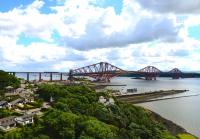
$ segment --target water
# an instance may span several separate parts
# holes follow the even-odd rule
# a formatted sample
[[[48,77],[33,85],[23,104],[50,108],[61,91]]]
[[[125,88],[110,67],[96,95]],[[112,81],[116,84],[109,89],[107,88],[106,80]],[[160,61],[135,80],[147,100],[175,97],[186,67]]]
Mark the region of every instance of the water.
[[[172,99],[158,101],[150,102],[139,104],[139,105],[149,109],[159,114],[167,119],[171,120],[179,125],[183,127],[189,132],[195,135],[200,138],[200,96],[194,96],[192,97],[187,97]],[[185,79],[173,80],[169,78],[159,78],[158,77],[156,81],[150,81],[133,79],[126,77],[119,77],[112,79],[112,80],[110,84],[125,84],[128,86],[118,86],[106,87],[109,88],[118,89],[137,88],[139,93],[140,92],[153,91],[158,90],[179,89],[187,89],[190,91],[182,94],[172,95],[175,96],[196,94],[200,94],[200,79]]]

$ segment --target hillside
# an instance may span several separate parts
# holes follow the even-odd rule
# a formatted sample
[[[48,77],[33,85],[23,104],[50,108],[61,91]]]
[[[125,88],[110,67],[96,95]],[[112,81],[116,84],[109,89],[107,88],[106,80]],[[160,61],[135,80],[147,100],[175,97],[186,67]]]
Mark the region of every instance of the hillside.
[[[179,138],[170,134],[168,130],[160,123],[155,120],[148,111],[140,107],[118,101],[112,98],[109,94],[104,92],[98,93],[85,86],[69,86],[53,85],[43,84],[39,86],[37,93],[44,101],[48,101],[53,98],[52,108],[44,110],[44,114],[41,118],[35,117],[35,122],[34,124],[15,129],[15,130],[1,134],[0,138],[13,139],[134,139],[138,138],[145,139],[174,139]]]

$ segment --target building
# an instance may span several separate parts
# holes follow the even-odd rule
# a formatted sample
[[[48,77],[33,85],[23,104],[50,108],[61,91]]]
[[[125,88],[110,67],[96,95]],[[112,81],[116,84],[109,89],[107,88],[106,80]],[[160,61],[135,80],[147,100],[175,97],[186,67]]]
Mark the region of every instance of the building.
[[[15,89],[11,86],[7,86],[9,87],[6,87],[7,92],[5,94],[6,97],[12,96],[16,96],[20,94],[24,89],[23,88],[19,88]]]
[[[110,105],[114,105],[115,102],[113,98],[109,98],[108,100],[102,96],[100,96],[99,99],[99,103],[101,103],[105,106]]]
[[[15,116],[11,116],[9,117],[8,117],[0,119],[0,129],[4,131],[6,131],[12,128],[16,127]]]
[[[26,93],[22,93],[18,95],[22,98],[24,98],[26,104],[27,103],[34,102],[34,95],[32,94]]]
[[[18,88],[14,91],[17,93],[21,93],[26,89],[22,88]]]
[[[15,120],[18,124],[23,125],[23,126],[27,124],[31,124],[34,123],[34,119],[33,118],[34,114],[24,114],[23,116],[17,117],[16,116]]]
[[[13,101],[8,103],[8,107],[11,108],[15,107],[16,105],[23,104],[25,103],[24,99],[20,98],[17,99]]]
[[[0,101],[0,108],[6,108],[8,106],[8,102],[6,101]]]
[[[11,86],[7,86],[6,88],[5,86],[6,91],[10,93],[11,93],[15,92],[15,89]]]

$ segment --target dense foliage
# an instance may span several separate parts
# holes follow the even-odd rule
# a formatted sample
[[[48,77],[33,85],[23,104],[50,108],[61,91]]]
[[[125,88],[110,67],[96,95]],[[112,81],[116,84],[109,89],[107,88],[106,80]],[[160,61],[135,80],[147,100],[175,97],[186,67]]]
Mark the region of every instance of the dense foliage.
[[[19,79],[14,76],[9,74],[5,72],[0,70],[0,90],[1,90],[8,86],[12,86],[12,87],[16,88],[20,86],[20,82]]]
[[[8,110],[8,109],[1,108],[0,111],[0,119],[3,118],[11,116],[20,116],[20,114],[12,110]]]
[[[51,85],[43,84],[39,86],[38,93],[41,98],[47,101],[52,97],[54,101],[51,108],[44,114],[42,118],[35,117],[35,124],[30,126],[26,126],[2,135],[2,138],[11,139],[78,139],[171,139],[176,138],[169,133],[164,127],[150,118],[150,114],[144,109],[133,105],[120,102],[115,100],[115,105],[108,105],[106,106],[98,102],[99,96],[103,96],[107,98],[111,97],[106,93],[97,93],[89,88],[84,86],[69,86]]]

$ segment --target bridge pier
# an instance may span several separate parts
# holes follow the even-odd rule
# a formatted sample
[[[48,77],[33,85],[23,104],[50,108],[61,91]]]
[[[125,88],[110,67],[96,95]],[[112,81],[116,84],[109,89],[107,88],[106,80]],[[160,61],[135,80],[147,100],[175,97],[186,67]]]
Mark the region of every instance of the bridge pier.
[[[173,74],[172,79],[179,79],[180,77],[181,76],[174,75]]]
[[[171,79],[177,79],[181,78],[181,74],[177,73],[172,73],[171,77],[173,78]]]
[[[156,80],[156,76],[152,77],[150,76],[145,76],[145,80]]]
[[[61,73],[60,76],[60,81],[63,81],[63,73]]]
[[[73,76],[73,70],[70,70],[68,76],[68,80],[73,81],[74,77]]]
[[[39,81],[42,81],[42,73],[40,71],[39,76]]]
[[[156,77],[159,75],[156,73],[147,73],[143,76],[145,76],[145,80],[156,80]]]
[[[53,80],[53,73],[50,73],[50,82],[54,81]]]
[[[27,72],[27,81],[29,81],[29,76],[30,78],[29,72]]]

